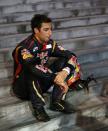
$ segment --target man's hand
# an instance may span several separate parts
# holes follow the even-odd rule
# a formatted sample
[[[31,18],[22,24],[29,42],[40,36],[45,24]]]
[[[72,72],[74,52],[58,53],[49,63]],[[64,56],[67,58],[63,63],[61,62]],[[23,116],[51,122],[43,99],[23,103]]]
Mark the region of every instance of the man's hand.
[[[66,78],[68,74],[68,72],[64,70],[63,70],[59,72],[58,71],[57,75],[54,80],[54,83],[60,86],[61,89],[66,93],[68,90],[68,86],[66,82],[65,81]]]

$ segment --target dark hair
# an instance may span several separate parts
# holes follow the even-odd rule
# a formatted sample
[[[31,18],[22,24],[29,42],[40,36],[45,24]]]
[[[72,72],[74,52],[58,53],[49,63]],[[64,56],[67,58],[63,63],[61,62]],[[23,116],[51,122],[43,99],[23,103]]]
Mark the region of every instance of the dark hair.
[[[42,23],[49,23],[53,21],[48,17],[46,15],[40,14],[35,14],[31,20],[31,27],[34,34],[34,28],[39,28],[37,29],[41,28]]]

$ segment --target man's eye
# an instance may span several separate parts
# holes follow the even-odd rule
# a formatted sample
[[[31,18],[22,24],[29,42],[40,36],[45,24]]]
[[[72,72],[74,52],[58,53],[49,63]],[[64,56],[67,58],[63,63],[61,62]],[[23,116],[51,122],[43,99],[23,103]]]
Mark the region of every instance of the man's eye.
[[[48,29],[44,29],[44,31],[48,31]]]

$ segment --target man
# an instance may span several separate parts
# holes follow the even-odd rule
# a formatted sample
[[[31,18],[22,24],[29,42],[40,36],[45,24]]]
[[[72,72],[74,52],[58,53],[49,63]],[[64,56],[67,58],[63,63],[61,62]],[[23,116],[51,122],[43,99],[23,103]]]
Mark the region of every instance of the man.
[[[75,74],[75,79],[78,76],[75,70],[78,70],[79,73],[79,68],[77,64],[77,59],[75,55],[69,51],[64,49],[60,46],[53,40],[51,39],[52,31],[52,23],[51,19],[44,15],[38,14],[32,18],[31,22],[32,34],[20,43],[17,46],[12,53],[14,61],[14,73],[13,90],[16,95],[20,98],[25,99],[29,99],[31,102],[34,110],[35,116],[39,121],[49,121],[50,119],[44,108],[45,102],[43,95],[53,84],[54,86],[52,93],[50,109],[57,111],[59,111],[65,113],[73,113],[75,110],[72,105],[66,102],[65,99],[68,89],[68,83],[70,86],[70,79],[72,78],[68,77],[72,74]],[[49,60],[50,57],[54,57],[58,58],[56,61],[51,64],[48,64]]]

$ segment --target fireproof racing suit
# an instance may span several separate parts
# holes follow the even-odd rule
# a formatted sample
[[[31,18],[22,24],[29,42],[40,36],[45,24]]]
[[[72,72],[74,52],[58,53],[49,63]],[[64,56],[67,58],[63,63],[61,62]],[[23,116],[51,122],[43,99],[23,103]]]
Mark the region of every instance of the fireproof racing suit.
[[[32,104],[34,108],[36,107],[43,106],[45,103],[44,96],[43,98],[43,93],[48,91],[47,90],[52,86],[50,85],[54,85],[54,89],[53,88],[52,96],[52,100],[55,101],[58,99],[61,99],[62,95],[62,92],[59,87],[58,89],[54,83],[54,79],[56,75],[56,72],[58,72],[62,70],[63,69],[68,69],[69,73],[67,80],[68,86],[78,78],[80,77],[79,72],[79,68],[76,55],[65,49],[57,44],[54,40],[50,39],[47,43],[42,44],[35,38],[33,34],[32,34],[20,43],[17,45],[12,54],[14,61],[14,72],[13,89],[14,93],[19,97],[23,99],[27,99],[31,100]],[[48,62],[50,57],[57,57],[58,59],[50,65],[48,65]],[[73,74],[73,76],[69,77],[70,74]]]

